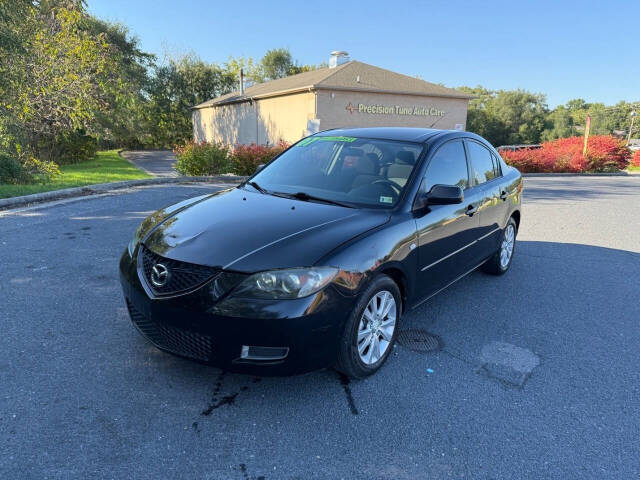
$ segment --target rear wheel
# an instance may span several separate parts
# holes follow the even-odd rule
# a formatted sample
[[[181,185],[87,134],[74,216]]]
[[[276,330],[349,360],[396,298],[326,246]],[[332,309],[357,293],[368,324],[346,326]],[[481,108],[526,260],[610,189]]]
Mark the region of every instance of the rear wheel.
[[[505,228],[502,233],[499,249],[482,267],[485,272],[497,275],[501,275],[507,272],[510,267],[512,261],[515,248],[515,243],[517,232],[517,226],[514,219],[510,218]]]
[[[372,374],[383,365],[391,351],[396,340],[398,323],[401,311],[401,299],[399,290],[395,282],[389,277],[385,275],[378,275],[360,297],[347,322],[340,346],[336,368],[350,377],[362,378]]]

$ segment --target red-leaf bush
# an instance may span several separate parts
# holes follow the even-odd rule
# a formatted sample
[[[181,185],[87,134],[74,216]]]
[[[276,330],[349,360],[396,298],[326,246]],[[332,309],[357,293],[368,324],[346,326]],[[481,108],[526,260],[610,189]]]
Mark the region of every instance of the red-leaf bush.
[[[266,164],[288,147],[287,142],[281,141],[276,145],[270,146],[258,145],[253,143],[249,145],[237,145],[231,153],[231,162],[234,173],[238,175],[253,175],[260,164]]]
[[[589,138],[587,153],[584,157],[582,153],[584,141],[582,137],[571,137],[543,143],[540,149],[526,149],[514,151],[503,150],[499,153],[507,163],[517,168],[523,173],[540,173],[563,172],[573,173],[588,172],[598,172],[617,171],[626,168],[629,163],[630,151],[625,147],[624,142],[611,136],[601,135],[594,135]]]
[[[632,156],[631,158],[630,165],[636,167],[640,167],[640,150],[636,150]]]
[[[212,143],[187,141],[184,144],[176,146],[174,150],[177,160],[175,167],[178,172],[183,175],[194,176],[215,175],[227,173],[231,170],[230,159],[230,150],[226,145],[219,143]]]

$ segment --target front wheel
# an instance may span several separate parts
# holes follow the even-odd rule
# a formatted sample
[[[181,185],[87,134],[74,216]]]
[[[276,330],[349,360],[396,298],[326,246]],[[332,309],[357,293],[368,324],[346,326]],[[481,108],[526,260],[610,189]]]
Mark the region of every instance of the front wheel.
[[[336,369],[353,378],[361,378],[371,375],[383,365],[391,351],[396,340],[398,323],[401,311],[401,299],[398,287],[392,279],[385,275],[378,275],[359,298],[346,324],[343,336],[341,340]]]
[[[512,262],[515,248],[515,242],[517,231],[517,226],[514,219],[510,218],[504,230],[503,229],[499,250],[481,267],[485,272],[497,275],[501,275],[507,272]]]

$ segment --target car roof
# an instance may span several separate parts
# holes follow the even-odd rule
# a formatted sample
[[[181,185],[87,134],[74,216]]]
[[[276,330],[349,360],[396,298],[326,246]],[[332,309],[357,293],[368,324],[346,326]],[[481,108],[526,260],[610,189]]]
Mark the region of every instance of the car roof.
[[[369,127],[365,128],[340,128],[328,130],[315,134],[318,136],[347,136],[378,139],[385,140],[391,140],[417,142],[421,143],[440,135],[446,133],[460,132],[453,130],[446,130],[423,128],[401,127]]]

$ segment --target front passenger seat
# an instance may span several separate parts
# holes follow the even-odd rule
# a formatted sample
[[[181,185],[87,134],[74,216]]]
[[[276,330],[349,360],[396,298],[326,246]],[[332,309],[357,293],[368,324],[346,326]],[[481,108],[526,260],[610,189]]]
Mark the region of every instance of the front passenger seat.
[[[411,173],[415,164],[416,160],[414,153],[409,151],[401,151],[396,154],[395,162],[388,167],[387,174],[387,179],[397,184],[402,187],[406,184],[407,180]]]

